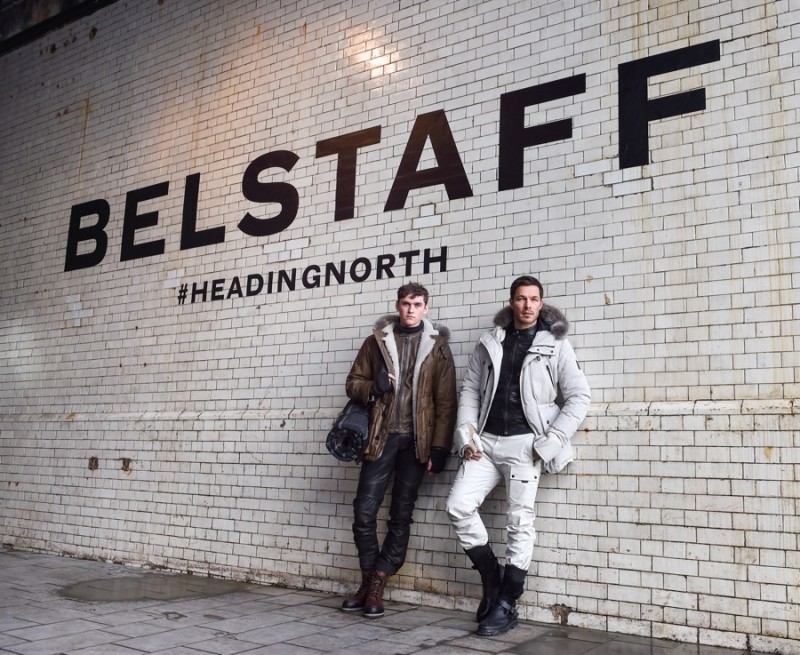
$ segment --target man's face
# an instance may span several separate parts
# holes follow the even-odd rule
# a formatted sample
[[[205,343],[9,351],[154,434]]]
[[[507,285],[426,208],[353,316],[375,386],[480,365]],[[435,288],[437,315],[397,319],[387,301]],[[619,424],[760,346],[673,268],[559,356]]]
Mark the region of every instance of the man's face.
[[[400,317],[400,322],[403,327],[410,328],[416,327],[427,313],[428,309],[423,296],[413,296],[409,295],[404,297],[397,301],[396,308]]]
[[[516,329],[526,329],[535,325],[543,304],[543,300],[538,287],[534,285],[528,286],[521,286],[516,289],[514,297],[509,300],[514,314],[514,323]]]

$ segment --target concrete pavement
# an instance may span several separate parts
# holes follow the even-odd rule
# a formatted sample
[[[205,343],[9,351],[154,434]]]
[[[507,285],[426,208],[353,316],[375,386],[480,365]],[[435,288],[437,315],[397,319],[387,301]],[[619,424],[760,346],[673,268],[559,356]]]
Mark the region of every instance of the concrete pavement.
[[[120,565],[15,551],[0,552],[0,653],[19,655],[205,655],[420,655],[476,655],[483,653],[525,655],[734,655],[743,651],[690,645],[563,626],[524,622],[508,634],[491,639],[474,636],[476,626],[470,613],[388,602],[385,618],[373,620],[339,611],[340,597],[329,594],[130,568]]]

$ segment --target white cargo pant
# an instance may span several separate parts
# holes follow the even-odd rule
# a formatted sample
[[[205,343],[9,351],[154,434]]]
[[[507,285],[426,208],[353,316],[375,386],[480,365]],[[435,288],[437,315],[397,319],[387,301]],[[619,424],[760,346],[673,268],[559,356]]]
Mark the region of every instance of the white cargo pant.
[[[534,506],[541,473],[541,461],[533,462],[533,434],[498,436],[483,432],[480,436],[484,454],[480,460],[464,460],[453,483],[446,505],[446,511],[454,527],[461,547],[466,550],[488,543],[488,533],[478,511],[487,496],[501,481],[505,481],[507,502],[506,517],[507,540],[506,563],[527,571],[531,562],[535,535],[535,511]]]

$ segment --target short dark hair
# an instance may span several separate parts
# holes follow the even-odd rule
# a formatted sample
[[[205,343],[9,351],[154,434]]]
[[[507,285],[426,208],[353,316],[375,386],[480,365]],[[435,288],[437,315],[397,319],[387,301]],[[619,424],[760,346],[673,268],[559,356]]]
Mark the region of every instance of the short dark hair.
[[[513,299],[518,288],[522,286],[534,286],[538,287],[540,293],[540,297],[544,298],[543,286],[535,277],[528,275],[523,275],[514,280],[510,288],[510,299]]]
[[[428,305],[429,294],[427,289],[420,284],[411,282],[403,285],[397,290],[397,299],[398,301],[407,296],[415,297],[422,296],[424,300],[425,305]]]

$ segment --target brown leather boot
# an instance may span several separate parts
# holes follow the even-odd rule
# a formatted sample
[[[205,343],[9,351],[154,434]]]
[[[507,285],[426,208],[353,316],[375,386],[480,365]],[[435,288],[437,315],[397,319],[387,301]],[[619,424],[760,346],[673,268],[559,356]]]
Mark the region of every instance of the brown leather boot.
[[[382,598],[389,575],[385,572],[377,569],[372,576],[364,606],[363,615],[368,618],[375,618],[382,617],[385,613]]]
[[[374,574],[374,570],[362,570],[362,581],[360,586],[353,596],[343,601],[341,608],[343,612],[351,612],[360,611],[364,609],[366,598],[370,588],[370,583]]]

